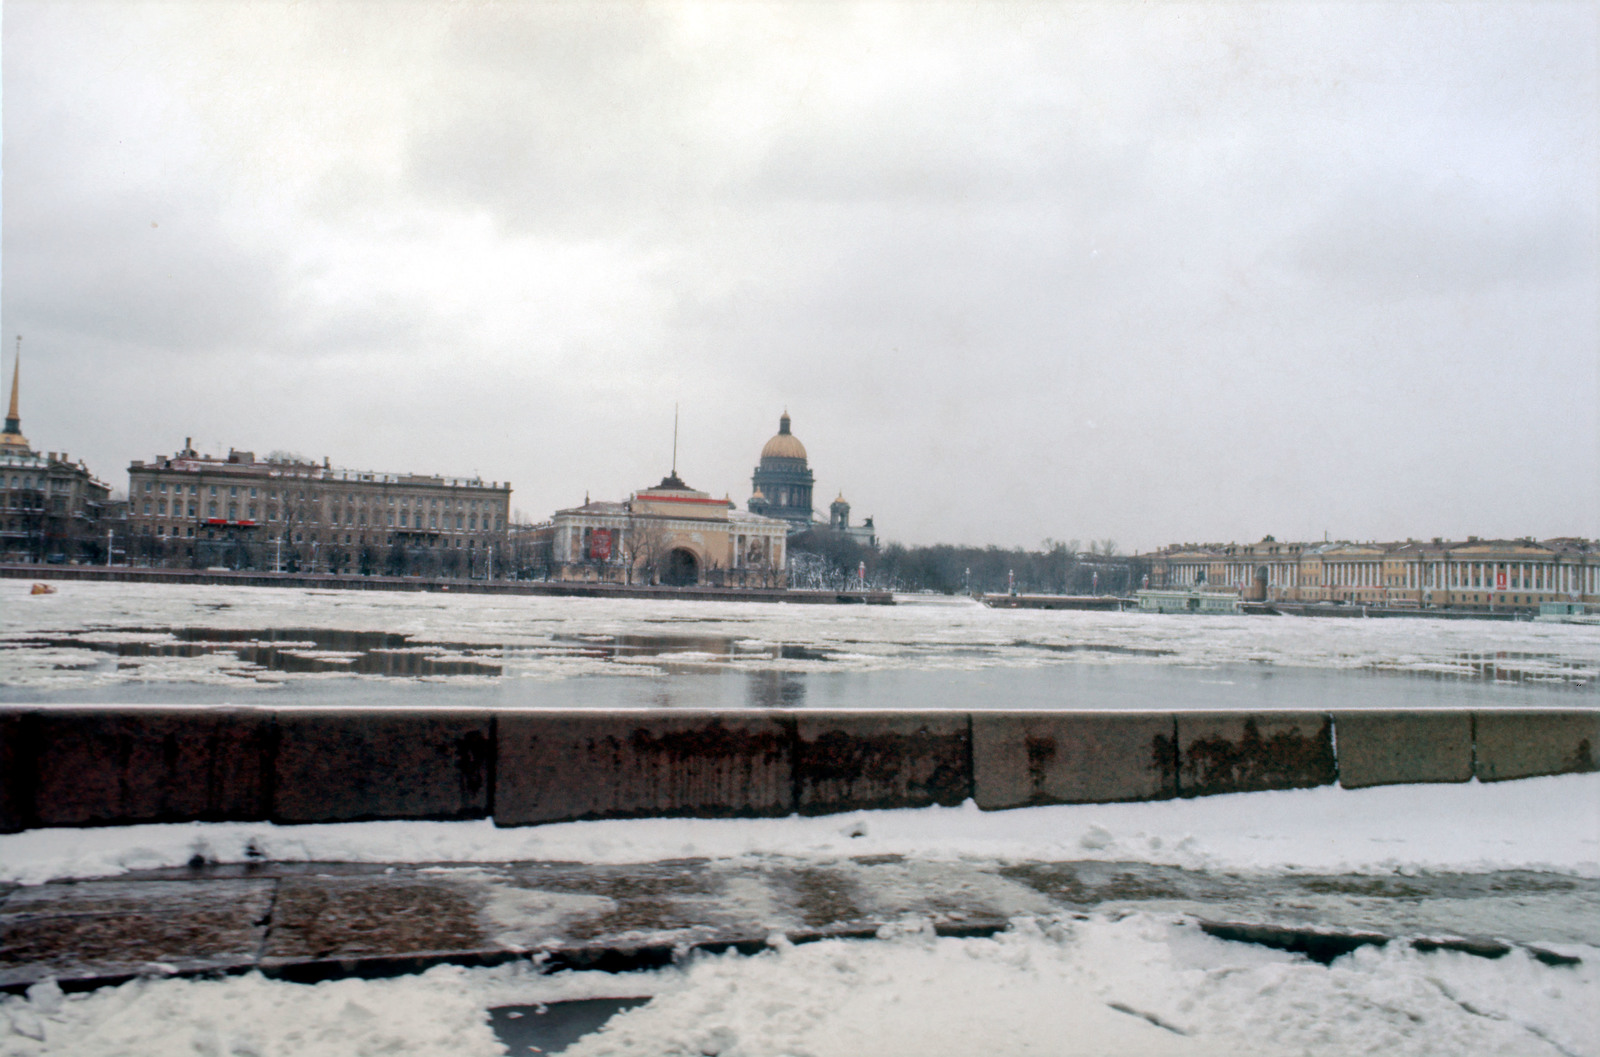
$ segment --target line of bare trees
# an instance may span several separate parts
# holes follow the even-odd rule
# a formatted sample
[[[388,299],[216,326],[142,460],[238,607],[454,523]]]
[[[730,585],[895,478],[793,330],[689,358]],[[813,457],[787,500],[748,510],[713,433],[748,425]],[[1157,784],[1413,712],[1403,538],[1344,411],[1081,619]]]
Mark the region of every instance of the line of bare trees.
[[[955,545],[907,546],[893,542],[873,551],[846,534],[819,527],[790,539],[791,576],[795,584],[832,588],[857,586],[859,569],[865,565],[867,587],[907,591],[929,590],[941,593],[1000,593],[1012,588],[1020,593],[1126,595],[1139,588],[1148,570],[1148,562],[1136,556],[1120,556],[1114,539],[1090,541],[1085,549],[1079,540],[1045,539],[1038,549],[961,546]]]

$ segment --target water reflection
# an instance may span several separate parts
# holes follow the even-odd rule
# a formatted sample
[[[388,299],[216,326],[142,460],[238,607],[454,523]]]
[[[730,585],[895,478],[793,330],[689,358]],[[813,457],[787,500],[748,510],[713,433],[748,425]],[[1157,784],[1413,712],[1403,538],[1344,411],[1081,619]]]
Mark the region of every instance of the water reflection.
[[[120,658],[119,668],[134,668],[139,658],[195,658],[228,653],[253,670],[299,674],[340,673],[408,678],[447,676],[499,676],[505,674],[505,662],[519,657],[588,659],[622,663],[647,661],[674,671],[718,671],[738,661],[829,661],[835,654],[825,647],[758,642],[727,635],[557,634],[546,643],[498,646],[412,639],[401,633],[315,628],[254,629],[123,627],[3,640],[0,649],[83,649]],[[804,696],[797,680],[778,678],[779,672],[754,673],[771,684],[751,697],[777,702]],[[56,670],[84,670],[94,665],[56,665]],[[249,678],[252,670],[229,673]]]
[[[761,708],[802,708],[806,702],[806,677],[799,673],[768,670],[749,673],[747,677],[745,703],[748,707]]]
[[[567,647],[556,651],[540,648],[529,648],[546,655],[555,654],[623,662],[644,659],[690,664],[751,660],[793,660],[826,661],[834,659],[835,652],[825,647],[760,642],[734,636],[713,635],[629,634],[553,635],[552,640]]]
[[[1132,647],[1123,645],[1087,642],[1081,643],[1058,643],[1036,642],[1025,640],[1016,640],[1011,644],[1016,647],[1042,650],[1054,653],[1098,653],[1118,655],[1157,657],[1175,655],[1177,651],[1169,649]]]
[[[118,628],[116,634],[165,635],[159,640],[106,640],[104,631],[6,640],[5,648],[79,649],[105,653],[121,658],[193,658],[216,654],[231,654],[244,664],[260,670],[297,674],[341,673],[412,678],[430,676],[500,676],[504,669],[499,663],[477,659],[485,650],[468,644],[413,642],[403,634],[307,628],[252,630],[205,628]]]
[[[1586,684],[1592,679],[1591,673],[1584,664],[1555,654],[1514,651],[1497,651],[1492,653],[1463,653],[1456,655],[1465,673],[1477,678],[1500,682],[1552,682]]]

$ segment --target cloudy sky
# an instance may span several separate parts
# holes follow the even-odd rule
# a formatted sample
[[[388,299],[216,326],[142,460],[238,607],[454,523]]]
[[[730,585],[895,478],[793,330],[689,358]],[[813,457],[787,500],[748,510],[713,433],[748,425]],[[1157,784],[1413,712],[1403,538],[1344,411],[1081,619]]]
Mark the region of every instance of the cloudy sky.
[[[1600,534],[1600,7],[1578,4],[582,3],[7,3],[3,7],[3,298],[6,375],[15,334],[23,334],[23,428],[38,449],[67,450],[125,489],[127,462],[179,449],[288,449],[354,468],[476,474],[514,483],[514,505],[530,516],[651,485],[670,468],[674,403],[682,408],[679,472],[694,486],[745,501],[756,456],[786,406],[811,455],[820,505],[840,491],[891,540],[1037,545],[1043,537],[1117,540],[1124,549],[1188,540]]]

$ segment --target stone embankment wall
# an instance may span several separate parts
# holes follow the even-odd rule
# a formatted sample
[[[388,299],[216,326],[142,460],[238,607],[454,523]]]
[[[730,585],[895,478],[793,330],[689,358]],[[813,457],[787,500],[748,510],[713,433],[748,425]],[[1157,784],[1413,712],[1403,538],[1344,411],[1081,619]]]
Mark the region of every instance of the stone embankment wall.
[[[505,826],[599,818],[775,816],[960,803],[971,797],[984,810],[1043,804],[1133,801],[1339,784],[1350,788],[1397,783],[1491,781],[1600,769],[1600,710],[1187,712],[854,711],[792,710],[719,712],[155,707],[13,707],[0,708],[0,830],[198,820],[304,823],[380,819],[492,819]]]
[[[731,588],[707,586],[626,585],[569,581],[476,580],[348,574],[304,574],[251,571],[166,569],[68,565],[0,564],[0,579],[57,580],[226,586],[255,586],[329,590],[436,592],[503,595],[537,595],[572,597],[693,599],[715,601],[767,601],[793,603],[894,605],[889,591],[839,591],[772,588]]]

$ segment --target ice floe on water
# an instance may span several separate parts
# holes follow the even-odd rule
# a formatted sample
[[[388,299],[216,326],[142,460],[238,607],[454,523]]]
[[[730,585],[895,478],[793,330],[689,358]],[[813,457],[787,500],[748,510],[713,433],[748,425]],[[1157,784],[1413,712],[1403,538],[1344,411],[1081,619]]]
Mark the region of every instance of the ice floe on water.
[[[1324,619],[989,609],[969,600],[909,596],[893,607],[481,595],[95,583],[64,583],[57,595],[28,596],[24,581],[0,582],[0,689],[58,691],[159,683],[253,686],[337,679],[445,678],[540,682],[592,675],[785,674],[804,676],[882,672],[1012,672],[1092,667],[1396,673],[1489,684],[1592,689],[1600,677],[1600,628],[1575,625],[1428,619]]]

